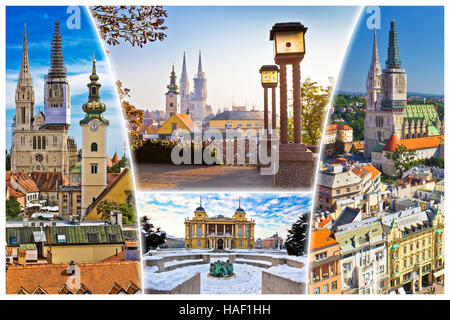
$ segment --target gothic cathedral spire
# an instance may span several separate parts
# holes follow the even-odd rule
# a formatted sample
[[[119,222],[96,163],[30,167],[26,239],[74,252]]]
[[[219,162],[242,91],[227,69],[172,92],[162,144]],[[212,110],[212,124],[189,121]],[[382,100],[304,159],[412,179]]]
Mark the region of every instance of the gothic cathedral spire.
[[[51,61],[51,65],[48,77],[62,78],[66,77],[66,70],[64,64],[64,59],[62,51],[62,39],[60,31],[60,22],[55,22],[53,38],[52,38]]]
[[[197,78],[204,78],[204,75],[202,69],[201,50],[200,52],[199,50],[199,56],[198,67]]]
[[[27,44],[26,25],[25,23],[24,26],[24,36],[22,54],[22,59],[20,72],[19,77],[19,84],[22,85],[26,85],[31,84],[32,86],[32,79],[29,67],[29,61]]]
[[[381,68],[379,62],[377,42],[376,29],[374,29],[374,33],[372,54],[372,58],[366,82],[367,96],[367,108],[369,111],[377,109],[377,103],[380,99],[381,87]]]
[[[386,62],[386,67],[389,69],[397,69],[401,68],[401,62],[399,56],[398,38],[398,34],[396,29],[396,25],[395,21],[391,21],[390,25],[389,38],[388,56],[388,60]]]
[[[188,104],[189,104],[188,100],[188,96],[190,92],[188,74],[187,76],[187,71],[185,53],[183,53],[183,57],[182,72],[180,78],[179,86],[180,92],[180,112],[185,114],[188,113]]]
[[[18,130],[26,130],[31,129],[32,121],[34,114],[34,103],[35,101],[33,84],[29,65],[29,61],[27,44],[26,25],[24,25],[24,35],[21,66],[18,81],[16,87],[16,91],[15,102],[16,106],[15,129]]]
[[[44,95],[44,112],[47,126],[59,126],[63,125],[67,128],[71,125],[70,117],[71,113],[70,108],[70,86],[67,77],[66,69],[64,63],[64,59],[62,51],[62,39],[60,31],[60,23],[55,21],[51,45],[51,55],[49,72],[45,78]]]

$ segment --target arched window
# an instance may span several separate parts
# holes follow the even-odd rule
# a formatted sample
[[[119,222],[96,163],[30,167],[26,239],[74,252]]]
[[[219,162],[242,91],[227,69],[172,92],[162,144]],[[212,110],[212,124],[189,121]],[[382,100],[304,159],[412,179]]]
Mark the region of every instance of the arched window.
[[[36,149],[36,136],[34,136],[33,139],[33,149]]]
[[[91,144],[91,151],[94,152],[98,151],[98,149],[97,142],[96,144],[95,142]]]
[[[21,110],[21,121],[23,125],[25,122],[25,107],[22,107]]]
[[[38,140],[38,149],[41,149],[41,138],[39,135]]]
[[[44,135],[42,138],[42,149],[46,149],[46,138]]]

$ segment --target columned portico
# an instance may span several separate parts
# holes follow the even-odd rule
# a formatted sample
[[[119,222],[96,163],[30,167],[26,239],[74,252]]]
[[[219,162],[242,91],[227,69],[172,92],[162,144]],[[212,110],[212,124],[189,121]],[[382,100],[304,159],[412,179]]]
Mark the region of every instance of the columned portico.
[[[233,217],[227,217],[222,215],[218,215],[213,217],[208,217],[205,210],[201,205],[194,211],[194,218],[185,220],[185,248],[206,248],[224,250],[238,248],[244,249],[253,248],[254,244],[254,226],[255,222],[246,218],[246,213],[240,206],[235,212]]]

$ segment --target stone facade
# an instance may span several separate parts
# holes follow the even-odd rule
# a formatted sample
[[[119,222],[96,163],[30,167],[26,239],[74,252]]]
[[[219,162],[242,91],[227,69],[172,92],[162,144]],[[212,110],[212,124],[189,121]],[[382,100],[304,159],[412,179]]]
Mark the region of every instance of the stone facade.
[[[194,91],[190,92],[189,82],[187,72],[185,56],[183,56],[183,65],[180,80],[180,112],[184,114],[189,114],[194,122],[201,122],[208,116],[211,111],[210,106],[209,109],[206,102],[207,96],[207,80],[203,71],[202,66],[201,53],[199,53],[198,70],[196,77],[194,79]]]
[[[205,210],[201,205],[194,211],[194,218],[185,220],[185,248],[190,248],[194,249],[203,248],[226,249],[249,249],[254,248],[254,234],[255,222],[246,218],[246,213],[239,205],[234,214],[233,218],[231,218],[220,215],[213,217],[208,217]]]
[[[376,149],[377,145],[386,141],[394,134],[401,139],[408,139],[441,135],[442,126],[434,106],[430,105],[407,105],[407,76],[405,70],[401,68],[401,62],[399,58],[398,37],[395,21],[391,21],[389,37],[388,59],[386,62],[386,68],[381,71],[378,59],[378,51],[377,46],[376,33],[374,33],[374,41],[373,46],[372,61],[366,83],[367,95],[367,107],[365,123],[364,144],[364,154],[367,159],[373,156],[372,152]]]
[[[44,113],[40,111],[36,114],[34,108],[35,100],[33,84],[29,64],[26,29],[24,33],[21,68],[16,88],[15,102],[16,106],[16,113],[13,125],[13,140],[11,150],[11,167],[13,172],[29,173],[33,171],[44,172],[61,172],[68,175],[77,160],[77,149],[73,139],[68,136],[70,121],[70,88],[66,76],[62,53],[61,36],[59,30],[59,23],[55,23],[55,31],[52,43],[51,68],[45,79],[44,102]]]

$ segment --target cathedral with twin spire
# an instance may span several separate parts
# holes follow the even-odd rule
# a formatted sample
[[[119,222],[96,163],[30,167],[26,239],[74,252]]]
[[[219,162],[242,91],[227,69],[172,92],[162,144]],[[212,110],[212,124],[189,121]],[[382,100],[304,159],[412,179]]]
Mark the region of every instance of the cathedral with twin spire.
[[[397,29],[395,20],[390,22],[388,54],[385,69],[381,70],[378,53],[376,30],[374,30],[374,36],[372,54],[372,59],[366,83],[367,97],[367,103],[364,138],[364,157],[371,160],[373,151],[378,152],[387,149],[387,142],[393,140],[423,139],[416,142],[428,143],[422,138],[435,137],[443,135],[442,125],[434,106],[425,104],[421,105],[407,104],[407,75],[400,60]]]
[[[11,150],[11,168],[13,172],[23,173],[38,172],[60,172],[68,174],[77,161],[77,147],[74,139],[68,136],[71,109],[70,102],[70,88],[67,76],[62,50],[62,42],[59,22],[55,22],[54,33],[51,45],[51,58],[49,71],[44,80],[44,111],[35,112],[35,95],[29,62],[27,41],[26,26],[24,28],[24,35],[21,66],[15,94],[15,104],[16,112],[13,122],[13,138]]]
[[[173,66],[170,78],[170,84],[166,87],[169,89],[166,95],[166,120],[176,113],[188,114],[191,119],[195,122],[201,122],[212,113],[211,106],[207,104],[207,80],[202,67],[202,61],[201,52],[199,52],[199,56],[197,72],[196,76],[193,78],[194,84],[194,90],[190,92],[190,86],[187,72],[186,59],[185,54],[183,54],[183,60],[182,71],[179,83],[179,85],[176,84],[176,75]]]

